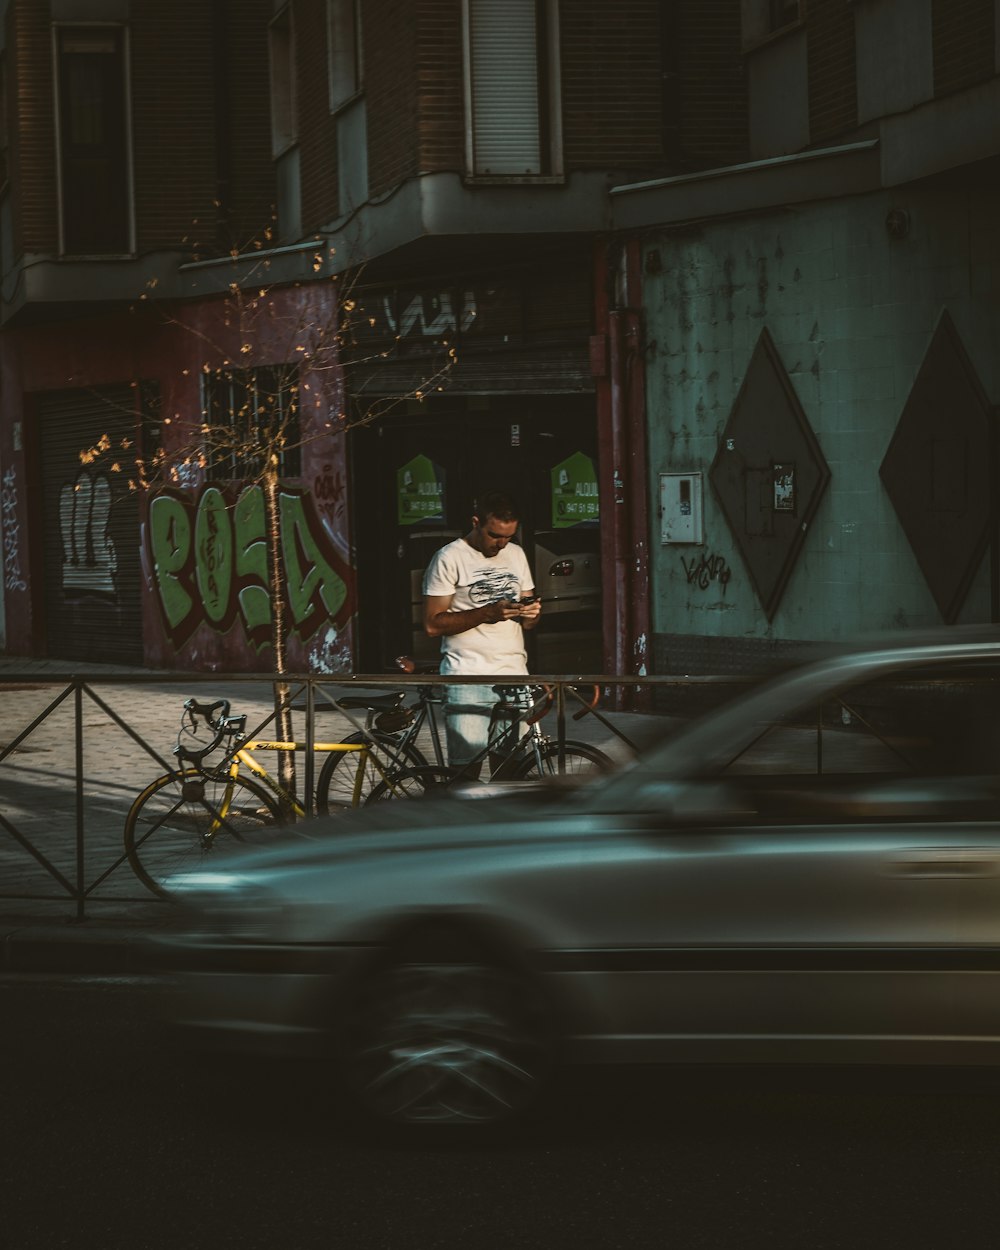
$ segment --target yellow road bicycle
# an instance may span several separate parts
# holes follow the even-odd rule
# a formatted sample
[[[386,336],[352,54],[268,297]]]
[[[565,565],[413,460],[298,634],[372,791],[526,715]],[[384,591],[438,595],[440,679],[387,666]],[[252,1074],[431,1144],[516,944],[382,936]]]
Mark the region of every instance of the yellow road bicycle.
[[[337,785],[332,785],[333,770],[321,770],[314,808],[319,815],[365,802],[375,782],[391,792],[393,774],[408,761],[396,758],[382,745],[377,753],[369,746],[375,737],[356,734],[346,741],[308,743],[245,737],[246,714],[230,715],[230,701],[222,699],[204,705],[191,698],[185,702],[175,754],[182,766],[154,780],[137,796],[126,817],[124,843],[127,859],[136,876],[155,894],[167,897],[169,876],[201,866],[206,855],[226,847],[234,849],[268,839],[274,828],[291,824],[307,815],[304,806],[255,758],[254,751],[312,751],[338,754],[346,766],[336,770]],[[370,728],[383,733],[391,729],[401,709],[402,692],[380,696],[347,697],[338,701],[341,709],[366,709]],[[224,755],[212,763],[207,758],[221,747]]]

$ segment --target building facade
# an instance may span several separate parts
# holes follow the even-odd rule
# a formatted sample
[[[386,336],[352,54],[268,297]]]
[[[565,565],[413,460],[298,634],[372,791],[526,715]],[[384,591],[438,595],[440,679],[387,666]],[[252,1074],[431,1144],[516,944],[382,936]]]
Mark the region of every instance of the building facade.
[[[4,645],[13,653],[140,662],[159,667],[270,668],[267,607],[278,560],[290,629],[290,663],[308,671],[385,670],[396,654],[420,648],[418,578],[432,550],[468,525],[476,492],[493,485],[515,490],[525,505],[522,533],[552,621],[532,660],[537,670],[601,670],[608,650],[636,650],[606,637],[602,576],[615,578],[601,527],[621,476],[608,459],[613,421],[622,424],[621,353],[611,326],[621,249],[608,245],[608,186],[685,169],[686,151],[734,156],[740,93],[738,67],[718,76],[712,109],[693,118],[680,109],[681,90],[705,91],[681,49],[705,44],[701,69],[712,62],[710,6],[586,0],[220,0],[163,5],[150,0],[7,0],[4,10],[5,187],[0,207],[3,247],[0,468],[4,476]],[[265,552],[254,444],[280,427],[281,492],[278,554]],[[633,386],[629,419],[637,447],[643,435]]]
[[[749,161],[613,189],[613,222],[631,233],[639,250],[646,334],[649,496],[657,508],[651,559],[655,665],[659,673],[745,671],[804,642],[839,640],[867,632],[998,620],[996,419],[1000,393],[1000,252],[994,226],[1000,206],[1000,7],[993,0],[941,3],[936,0],[813,0],[777,5],[744,0],[737,38],[746,69]]]
[[[537,673],[726,671],[800,644],[883,627],[997,618],[1000,596],[994,523],[997,371],[998,0],[330,0],[7,0],[3,8],[0,371],[4,647],[11,653],[213,669],[271,669],[274,594],[286,609],[289,666],[306,672],[386,671],[404,651],[429,657],[419,624],[419,577],[432,551],[468,526],[476,493],[494,485],[515,490],[524,504],[522,535],[546,608],[530,662]],[[280,495],[263,502],[266,463],[280,474]]]

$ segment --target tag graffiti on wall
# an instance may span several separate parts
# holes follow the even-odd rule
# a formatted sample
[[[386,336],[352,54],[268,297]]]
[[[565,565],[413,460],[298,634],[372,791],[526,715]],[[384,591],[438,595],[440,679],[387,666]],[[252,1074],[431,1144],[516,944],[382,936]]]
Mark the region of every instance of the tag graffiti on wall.
[[[272,595],[268,570],[264,496],[261,486],[247,486],[232,504],[218,487],[206,486],[196,498],[176,491],[164,491],[151,499],[143,537],[153,588],[167,635],[179,649],[202,623],[223,634],[239,622],[250,642],[259,650],[270,643]],[[279,494],[280,553],[290,629],[306,641],[323,623],[343,623],[350,614],[352,573],[337,553],[316,511],[309,491],[283,486]]]
[[[20,536],[17,507],[18,503],[15,468],[11,466],[4,470],[0,500],[3,541],[4,585],[7,590],[26,591],[27,583],[23,576],[20,561]]]
[[[700,589],[707,590],[712,581],[717,581],[724,591],[731,578],[732,573],[724,557],[717,555],[703,555],[697,560],[691,558],[690,563],[682,555],[680,559],[688,584],[696,586]]]
[[[101,596],[116,600],[117,553],[110,529],[110,523],[113,495],[109,478],[104,474],[93,475],[85,470],[79,473],[74,482],[65,484],[61,487],[59,506],[63,553],[62,587],[66,594]]]

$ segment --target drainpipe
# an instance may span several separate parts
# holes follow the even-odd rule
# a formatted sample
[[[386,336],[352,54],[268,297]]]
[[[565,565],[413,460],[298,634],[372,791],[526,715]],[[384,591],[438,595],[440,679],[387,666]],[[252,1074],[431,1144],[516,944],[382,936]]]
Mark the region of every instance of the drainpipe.
[[[630,242],[621,249],[604,244],[597,249],[597,325],[606,332],[598,337],[596,378],[603,548],[602,556],[604,651],[604,672],[616,675],[645,675],[649,670],[649,590],[644,368],[642,316],[633,299],[639,292],[639,244]],[[647,705],[650,692],[637,687],[606,692],[616,709],[637,709]],[[601,371],[602,353],[607,366]]]
[[[626,247],[626,296],[628,303],[624,319],[624,419],[627,449],[627,466],[630,576],[629,581],[630,625],[628,637],[630,672],[640,677],[650,672],[650,628],[649,493],[646,446],[645,341],[643,312],[641,306],[641,249],[638,240],[630,240]],[[632,711],[649,710],[652,705],[650,688],[632,687]]]
[[[631,619],[629,585],[630,558],[629,545],[630,528],[626,497],[627,445],[624,421],[623,378],[622,312],[616,309],[609,312],[609,381],[610,399],[609,448],[612,468],[610,552],[612,557],[611,602],[613,609],[613,631],[611,635],[611,672],[620,675],[629,672],[627,641],[631,631]]]

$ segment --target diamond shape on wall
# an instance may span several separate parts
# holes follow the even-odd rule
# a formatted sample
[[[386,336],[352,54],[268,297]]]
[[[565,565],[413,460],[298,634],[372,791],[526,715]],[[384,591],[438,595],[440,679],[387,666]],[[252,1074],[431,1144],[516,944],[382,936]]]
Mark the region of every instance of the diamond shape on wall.
[[[880,469],[880,476],[930,590],[946,623],[955,622],[988,542],[991,501],[991,407],[947,311],[940,320],[909,395]]]
[[[761,333],[708,475],[734,536],[768,620],[774,616],[830,476],[829,468],[767,328]]]

